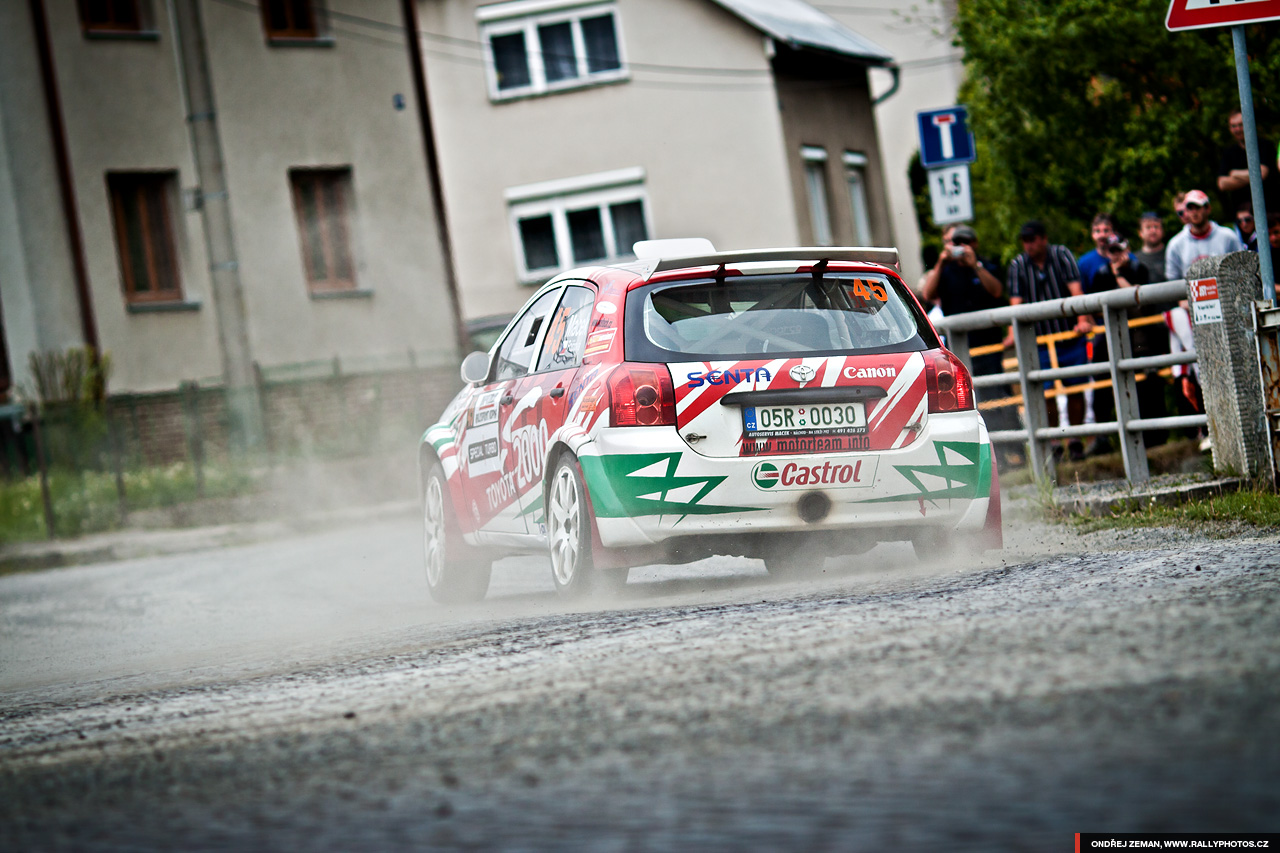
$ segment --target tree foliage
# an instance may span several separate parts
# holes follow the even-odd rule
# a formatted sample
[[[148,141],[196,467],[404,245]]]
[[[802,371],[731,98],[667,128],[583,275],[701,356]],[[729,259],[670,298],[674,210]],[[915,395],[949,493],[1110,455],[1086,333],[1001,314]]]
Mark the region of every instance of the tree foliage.
[[[1214,197],[1214,218],[1222,223],[1233,218],[1215,189],[1220,150],[1231,141],[1227,127],[1229,114],[1240,107],[1230,28],[1171,33],[1163,27],[1169,0],[1138,0],[1120,5],[1106,0],[960,0],[956,20],[957,43],[964,51],[967,72],[959,100],[968,105],[978,150],[972,173],[976,223],[986,252],[1009,258],[1018,251],[1017,229],[1026,219],[1039,218],[1049,224],[1050,238],[1080,252],[1092,247],[1088,223],[1099,210],[1116,214],[1122,233],[1135,234],[1137,218],[1143,210],[1157,210],[1173,226],[1172,195],[1196,187]],[[1280,112],[1280,23],[1249,26],[1246,31],[1255,108],[1261,136],[1275,140]]]

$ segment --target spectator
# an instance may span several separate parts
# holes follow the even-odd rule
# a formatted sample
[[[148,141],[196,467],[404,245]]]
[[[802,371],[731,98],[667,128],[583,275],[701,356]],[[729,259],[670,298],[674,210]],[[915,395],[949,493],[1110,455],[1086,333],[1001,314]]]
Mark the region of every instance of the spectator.
[[[1237,210],[1243,202],[1251,204],[1251,195],[1245,139],[1244,119],[1241,112],[1237,111],[1229,117],[1229,129],[1234,141],[1222,150],[1217,185],[1218,189],[1228,195],[1232,210]],[[1269,203],[1276,198],[1274,171],[1274,163],[1269,164],[1269,152],[1276,151],[1276,146],[1259,137],[1258,147],[1264,195]]]
[[[1150,282],[1151,273],[1121,237],[1115,235],[1104,250],[1110,263],[1095,276],[1095,293],[1143,285]],[[1138,398],[1140,415],[1144,418],[1157,418],[1166,416],[1165,393],[1166,384],[1157,371],[1151,370],[1138,380]],[[1133,357],[1146,357],[1166,354],[1170,351],[1167,328],[1161,324],[1148,324],[1129,329]],[[1100,391],[1094,395],[1094,408],[1098,423],[1114,420],[1114,392]],[[1096,336],[1094,340],[1094,361],[1101,363],[1109,361],[1106,336]],[[1149,447],[1163,444],[1167,439],[1167,431],[1144,431],[1144,440]],[[1138,308],[1129,312],[1130,319],[1151,316],[1159,317],[1162,312],[1157,308]],[[1095,453],[1107,452],[1112,445],[1108,436],[1099,436],[1091,451]]]
[[[1139,221],[1139,235],[1142,241],[1142,249],[1132,253],[1143,265],[1154,280],[1162,280],[1165,268],[1165,256],[1166,252],[1163,223],[1158,214],[1153,211],[1147,211],[1142,214]]]
[[[1081,282],[1086,293],[1095,292],[1093,288],[1093,278],[1098,271],[1108,265],[1109,260],[1103,251],[1115,233],[1115,219],[1110,213],[1098,213],[1093,219],[1091,225],[1091,235],[1096,248],[1088,252],[1079,259],[1078,266]]]
[[[932,269],[926,273],[921,286],[925,300],[938,302],[945,317],[998,307],[1004,304],[1000,269],[995,263],[978,255],[978,238],[975,230],[966,224],[945,229],[943,250]],[[974,375],[1002,374],[1003,350],[971,356],[972,371]],[[984,416],[990,429],[1016,429],[1016,414],[1009,408],[990,409]],[[1002,344],[1003,334],[998,327],[969,333],[968,344],[971,349]],[[979,401],[1008,397],[1009,393],[1007,386],[976,391]]]
[[[1179,220],[1180,224],[1185,227],[1187,221],[1187,217],[1185,209],[1185,192],[1180,192],[1174,195],[1174,211]]]
[[[1008,274],[1010,305],[1031,303],[1084,294],[1076,260],[1065,246],[1049,244],[1043,222],[1032,220],[1023,225],[1019,233],[1024,251],[1010,263]],[[1065,316],[1038,322],[1036,326],[1037,336],[1074,332],[1081,336],[1056,343],[1058,367],[1078,365],[1086,363],[1086,348],[1084,334],[1092,329],[1092,319],[1087,315],[1079,315],[1074,323]],[[1069,423],[1077,425],[1084,423],[1085,403],[1082,393],[1068,394],[1067,412]],[[1072,459],[1081,459],[1084,455],[1083,443],[1076,438],[1067,443]],[[1051,367],[1048,347],[1042,343],[1038,348],[1041,369]],[[1049,425],[1057,426],[1060,419],[1056,405],[1048,406]],[[1061,380],[1064,385],[1082,385],[1084,378]]]
[[[1249,251],[1258,252],[1258,235],[1250,202],[1243,202],[1236,211],[1236,224],[1234,230],[1243,247]]]
[[[1181,279],[1194,261],[1204,257],[1242,251],[1243,247],[1233,231],[1218,225],[1210,220],[1211,208],[1208,196],[1199,189],[1186,192],[1185,201],[1187,226],[1169,241],[1166,251],[1165,275],[1167,280]]]
[[[1276,275],[1276,263],[1280,258],[1280,212],[1273,212],[1268,214],[1268,233],[1269,243],[1272,249],[1273,267],[1273,273],[1280,284],[1280,275]]]

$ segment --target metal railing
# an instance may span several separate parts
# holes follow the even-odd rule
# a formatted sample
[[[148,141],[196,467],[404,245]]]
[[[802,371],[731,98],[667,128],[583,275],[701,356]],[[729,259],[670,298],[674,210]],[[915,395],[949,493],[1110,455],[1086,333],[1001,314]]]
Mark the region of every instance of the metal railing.
[[[1188,297],[1186,281],[1181,279],[1106,292],[1006,307],[946,317],[936,325],[947,338],[948,346],[972,372],[972,354],[968,342],[970,332],[1011,325],[1017,354],[1017,371],[973,376],[975,389],[1018,385],[1023,408],[1024,428],[990,431],[993,443],[1027,443],[1032,471],[1053,476],[1050,443],[1056,439],[1109,435],[1118,436],[1127,479],[1134,484],[1150,479],[1143,431],[1206,426],[1206,414],[1143,419],[1139,412],[1136,374],[1197,362],[1194,351],[1134,358],[1128,331],[1130,311],[1180,302]],[[1079,337],[1075,332],[1037,337],[1034,325],[1039,321],[1102,313],[1109,361],[1041,370],[1038,343],[1048,344],[1051,352],[1059,340]],[[1050,426],[1043,382],[1106,375],[1107,381],[1062,387],[1061,383],[1047,395],[1082,393],[1088,388],[1114,393],[1116,420],[1082,425]],[[975,349],[973,353],[1002,349],[999,344]]]

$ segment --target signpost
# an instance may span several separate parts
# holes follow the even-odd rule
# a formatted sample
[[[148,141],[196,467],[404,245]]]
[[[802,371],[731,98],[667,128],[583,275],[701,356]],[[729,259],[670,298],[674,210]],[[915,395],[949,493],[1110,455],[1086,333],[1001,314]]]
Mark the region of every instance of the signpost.
[[[1264,298],[1275,304],[1275,279],[1270,247],[1265,230],[1266,216],[1248,59],[1245,47],[1244,24],[1280,19],[1280,0],[1171,0],[1166,22],[1167,30],[1178,31],[1223,26],[1231,26],[1244,131],[1254,217],[1259,229],[1258,251]]]
[[[974,138],[967,125],[967,108],[961,104],[945,108],[918,112],[917,119],[922,165],[927,169],[934,224],[941,225],[973,220],[973,213],[968,166],[976,157]]]

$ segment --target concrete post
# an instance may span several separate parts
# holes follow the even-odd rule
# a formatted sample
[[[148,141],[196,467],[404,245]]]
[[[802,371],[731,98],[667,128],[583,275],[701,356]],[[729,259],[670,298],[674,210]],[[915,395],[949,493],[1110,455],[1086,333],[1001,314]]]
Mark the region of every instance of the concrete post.
[[[1253,326],[1254,302],[1263,298],[1258,256],[1250,251],[1206,258],[1194,262],[1186,273],[1195,347],[1211,442],[1214,469],[1252,476],[1267,476],[1270,465],[1257,347]]]

